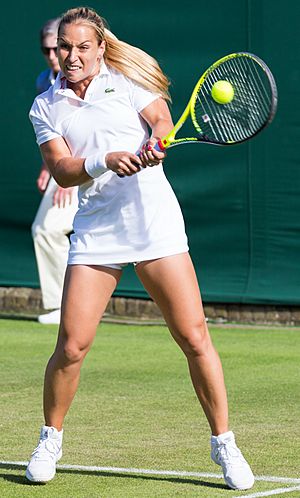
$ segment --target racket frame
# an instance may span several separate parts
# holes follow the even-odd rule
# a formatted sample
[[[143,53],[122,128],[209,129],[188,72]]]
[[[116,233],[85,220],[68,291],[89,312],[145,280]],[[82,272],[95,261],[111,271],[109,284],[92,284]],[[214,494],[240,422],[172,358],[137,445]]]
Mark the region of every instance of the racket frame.
[[[163,151],[168,148],[185,143],[209,143],[215,145],[234,145],[248,140],[256,135],[272,121],[275,115],[277,107],[277,90],[275,80],[270,70],[264,61],[254,54],[247,52],[235,52],[227,55],[219,59],[208,68],[199,79],[195,86],[188,103],[185,109],[172,130],[165,136],[160,139],[155,146],[156,150]],[[195,105],[199,90],[204,83],[210,73],[214,70],[221,64],[227,61],[239,57],[248,57],[258,63],[265,73],[269,81],[271,89],[271,102],[269,116],[259,129],[251,136],[234,141],[220,142],[205,137],[202,130],[197,121],[195,113]],[[196,137],[175,138],[177,133],[183,125],[189,115],[195,128],[199,135]]]

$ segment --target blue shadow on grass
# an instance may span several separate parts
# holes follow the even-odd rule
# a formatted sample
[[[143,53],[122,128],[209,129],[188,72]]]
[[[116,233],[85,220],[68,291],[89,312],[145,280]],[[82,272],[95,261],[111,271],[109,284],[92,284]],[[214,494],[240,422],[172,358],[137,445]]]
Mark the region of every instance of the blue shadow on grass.
[[[65,469],[58,469],[57,474],[63,473],[66,474],[78,474],[95,476],[111,478],[111,477],[118,478],[142,480],[152,481],[167,482],[178,484],[190,484],[195,486],[219,489],[229,489],[225,484],[215,483],[197,479],[175,477],[151,476],[147,476],[135,474],[123,473],[116,473],[101,471],[92,471]],[[12,474],[4,474],[0,474],[0,479],[16,483],[16,484],[30,486],[45,485],[40,483],[33,483],[27,480],[25,476],[23,476]],[[25,467],[18,464],[7,464],[1,463],[0,468],[5,469],[14,469],[23,470]]]

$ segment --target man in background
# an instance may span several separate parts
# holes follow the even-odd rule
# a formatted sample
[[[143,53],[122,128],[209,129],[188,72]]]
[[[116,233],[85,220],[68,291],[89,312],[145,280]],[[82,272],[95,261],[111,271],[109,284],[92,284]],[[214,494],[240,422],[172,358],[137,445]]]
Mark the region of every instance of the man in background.
[[[38,321],[43,324],[60,324],[60,313],[63,284],[69,248],[69,235],[72,231],[73,219],[78,206],[77,193],[77,187],[65,189],[59,186],[49,172],[47,165],[43,163],[37,180],[37,188],[43,196],[32,226],[32,233],[44,308],[48,312],[38,317]],[[40,38],[41,50],[49,67],[38,75],[36,82],[37,94],[45,92],[53,85],[60,70],[57,55],[57,34],[60,18],[55,18],[46,22],[40,30]]]

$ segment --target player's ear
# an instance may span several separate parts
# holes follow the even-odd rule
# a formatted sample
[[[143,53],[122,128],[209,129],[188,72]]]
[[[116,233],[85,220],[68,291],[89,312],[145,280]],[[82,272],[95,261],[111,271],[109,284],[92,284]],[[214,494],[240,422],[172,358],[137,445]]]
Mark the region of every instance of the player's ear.
[[[98,55],[101,60],[105,51],[106,43],[104,39],[100,44],[98,48]]]

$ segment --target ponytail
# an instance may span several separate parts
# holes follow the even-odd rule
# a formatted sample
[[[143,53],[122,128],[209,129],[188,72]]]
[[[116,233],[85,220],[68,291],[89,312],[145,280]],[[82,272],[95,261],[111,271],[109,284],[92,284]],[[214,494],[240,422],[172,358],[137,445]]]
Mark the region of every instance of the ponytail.
[[[170,83],[168,79],[164,74],[159,66],[158,62],[152,57],[142,50],[136,47],[117,39],[110,31],[106,29],[105,33],[106,49],[104,55],[104,59],[106,64],[114,68],[138,84],[155,93],[160,93],[165,100],[171,101],[168,89]]]

